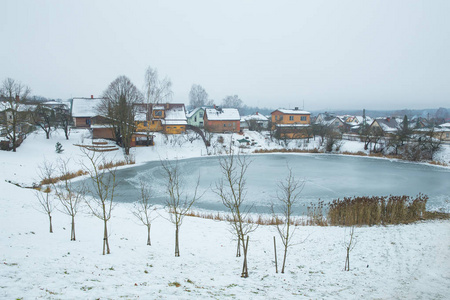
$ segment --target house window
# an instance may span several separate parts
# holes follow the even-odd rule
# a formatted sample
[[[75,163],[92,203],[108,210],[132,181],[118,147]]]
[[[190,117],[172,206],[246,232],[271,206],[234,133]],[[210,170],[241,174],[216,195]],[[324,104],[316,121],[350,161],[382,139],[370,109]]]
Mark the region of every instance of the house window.
[[[86,123],[87,125],[91,125],[91,120],[90,119],[86,119]]]
[[[194,122],[197,122],[197,117],[195,115],[194,119]]]
[[[292,121],[294,120],[294,116],[289,116],[289,120]]]
[[[279,120],[282,121],[283,120],[283,116],[279,116]]]
[[[224,125],[225,128],[226,126],[226,124],[222,124]]]
[[[202,126],[203,126],[203,122],[200,122],[199,125]]]
[[[158,117],[162,116],[162,111],[157,110],[155,111],[154,112],[155,117],[156,116],[160,116]]]
[[[203,118],[203,112],[200,112],[199,115],[200,118]]]
[[[446,138],[449,138],[450,137],[450,133],[446,133]]]
[[[144,127],[147,127],[148,124],[146,120],[144,123]]]
[[[231,127],[232,124],[230,123],[229,122],[228,127]]]
[[[301,121],[306,121],[307,119],[307,117],[305,116],[301,116]]]

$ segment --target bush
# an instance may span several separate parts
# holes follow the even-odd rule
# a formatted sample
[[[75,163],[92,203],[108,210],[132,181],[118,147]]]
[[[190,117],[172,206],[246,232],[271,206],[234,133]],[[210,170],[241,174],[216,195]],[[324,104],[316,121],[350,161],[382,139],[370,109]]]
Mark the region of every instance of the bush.
[[[330,225],[342,225],[346,226],[361,225],[382,225],[406,223],[414,222],[422,219],[426,211],[426,204],[428,196],[420,194],[414,198],[407,196],[387,196],[380,197],[376,196],[370,197],[347,197],[342,200],[338,199],[329,204],[328,221]]]

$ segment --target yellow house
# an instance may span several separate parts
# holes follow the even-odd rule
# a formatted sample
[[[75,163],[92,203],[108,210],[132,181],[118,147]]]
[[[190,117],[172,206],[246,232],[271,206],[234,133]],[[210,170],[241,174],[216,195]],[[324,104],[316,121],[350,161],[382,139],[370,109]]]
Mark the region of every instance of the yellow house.
[[[186,130],[187,121],[184,104],[167,103],[165,104],[151,104],[147,107],[146,105],[141,105],[137,108],[138,112],[135,119],[136,129],[137,132],[163,132],[167,134],[179,134],[185,132]]]
[[[295,139],[300,138],[310,137],[311,133],[309,129],[310,129],[310,112],[300,110],[296,107],[295,109],[278,109],[272,112],[271,114],[272,130],[276,130],[276,134],[281,138]]]
[[[271,120],[274,127],[277,124],[300,124],[309,125],[310,123],[310,112],[298,110],[297,106],[294,110],[290,109],[278,109],[271,113]]]

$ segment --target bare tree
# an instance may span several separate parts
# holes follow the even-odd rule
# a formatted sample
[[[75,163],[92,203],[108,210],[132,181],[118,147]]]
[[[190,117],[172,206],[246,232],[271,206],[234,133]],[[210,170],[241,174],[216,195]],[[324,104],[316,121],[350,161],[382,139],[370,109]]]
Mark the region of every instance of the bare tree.
[[[284,248],[284,255],[281,273],[284,273],[288,249],[292,244],[292,238],[296,229],[292,217],[294,213],[295,205],[298,201],[305,184],[305,182],[297,180],[293,174],[292,169],[288,167],[288,175],[284,181],[278,183],[278,188],[277,197],[276,197],[282,208],[281,219],[276,212],[273,203],[272,206],[272,213],[276,221],[276,227]]]
[[[222,101],[222,105],[223,107],[234,108],[238,109],[240,112],[243,107],[243,102],[239,97],[238,95],[232,95],[225,97]]]
[[[66,140],[68,140],[70,131],[69,125],[70,125],[72,121],[72,117],[69,109],[67,109],[64,107],[57,107],[56,109],[55,107],[56,119],[59,127],[62,128],[65,134]]]
[[[171,80],[167,77],[161,80],[159,78],[158,72],[156,68],[155,69],[148,67],[145,74],[144,93],[147,103],[156,104],[162,103],[166,102],[170,100],[173,94],[172,89],[172,84]]]
[[[126,76],[120,76],[115,79],[103,93],[103,99],[99,108],[98,108],[101,113],[108,118],[114,130],[115,136],[117,143],[123,146],[126,155],[129,155],[131,144],[132,136],[135,130],[134,117],[135,119],[135,109],[134,104],[138,103],[142,103],[143,95]]]
[[[141,193],[140,197],[137,202],[135,202],[132,210],[132,214],[145,226],[147,227],[147,245],[151,245],[150,233],[152,221],[157,217],[152,217],[152,212],[154,211],[153,207],[153,203],[151,201],[151,192],[149,186],[144,181],[140,181],[140,189]]]
[[[105,168],[100,169],[99,167],[101,163],[106,163],[103,155],[96,152],[81,148],[83,153],[88,158],[88,163],[82,163],[84,169],[88,174],[92,180],[91,185],[87,188],[90,193],[90,197],[87,199],[86,203],[93,215],[103,221],[104,228],[103,241],[103,255],[110,254],[108,227],[108,222],[111,218],[111,214],[114,207],[115,206],[113,201],[116,192],[115,189],[117,185],[116,180],[116,168],[107,169]]]
[[[246,222],[252,206],[246,206],[246,182],[245,175],[250,163],[247,157],[238,154],[234,154],[231,147],[227,155],[219,159],[220,166],[223,178],[217,183],[214,192],[221,198],[222,202],[231,213],[230,224],[232,228],[232,233],[237,237],[238,243],[238,250],[240,246],[242,246],[244,257],[243,266],[241,276],[245,278],[249,276],[248,272],[247,257],[249,234],[257,229],[257,225]]]
[[[75,218],[78,212],[80,204],[85,198],[85,189],[83,186],[79,187],[76,187],[69,178],[68,176],[64,176],[70,173],[68,165],[70,160],[63,160],[61,159],[58,164],[58,169],[62,179],[62,183],[56,184],[52,184],[55,191],[55,194],[59,201],[62,206],[59,210],[63,213],[71,217],[71,241],[76,241],[75,226]]]
[[[27,132],[23,127],[28,119],[28,115],[24,108],[23,102],[26,101],[31,91],[29,87],[21,84],[21,83],[10,78],[4,80],[0,89],[0,95],[5,98],[4,116],[2,118],[2,124],[6,131],[8,139],[11,140],[13,152],[16,152],[17,141],[20,136],[24,136]]]
[[[213,105],[212,100],[208,99],[208,94],[204,88],[200,85],[196,84],[193,84],[190,91],[189,96],[190,103],[189,101],[189,103],[192,109],[199,107],[208,106]]]
[[[46,139],[49,139],[51,133],[53,129],[57,127],[56,117],[55,112],[54,110],[48,107],[38,104],[35,110],[31,113],[32,119],[34,124],[38,126],[44,131],[46,135]]]
[[[165,204],[170,216],[170,220],[175,226],[175,256],[180,257],[179,240],[179,231],[185,216],[189,211],[191,207],[202,195],[198,196],[199,177],[193,195],[185,195],[185,187],[182,174],[179,169],[178,162],[172,163],[169,161],[165,162],[161,161],[162,167],[164,171],[166,182],[166,188],[168,195],[168,197]]]
[[[345,271],[349,271],[350,269],[350,261],[349,256],[350,258],[350,253],[354,248],[355,247],[357,242],[356,237],[354,234],[354,230],[355,228],[356,227],[352,226],[348,235],[344,237],[344,246],[346,250],[345,270]]]
[[[52,220],[52,213],[56,205],[55,204],[54,199],[50,196],[51,190],[49,186],[44,186],[44,188],[40,190],[35,192],[36,197],[38,200],[39,206],[38,210],[48,215],[49,221],[49,227],[50,233],[53,233]],[[41,180],[41,183],[47,184],[51,183],[53,179],[52,179],[55,169],[52,163],[48,162],[49,161],[44,161],[40,167],[39,165],[39,176]]]

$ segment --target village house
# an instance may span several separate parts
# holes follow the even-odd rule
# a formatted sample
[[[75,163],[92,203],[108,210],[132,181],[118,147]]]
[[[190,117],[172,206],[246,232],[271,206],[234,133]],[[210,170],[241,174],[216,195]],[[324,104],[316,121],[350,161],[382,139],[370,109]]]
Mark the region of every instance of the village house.
[[[204,126],[206,131],[218,133],[235,132],[235,133],[240,132],[240,115],[238,110],[234,108],[222,108],[214,106],[214,108],[209,108],[205,109],[204,122]]]
[[[386,135],[395,135],[400,128],[400,125],[395,118],[385,117],[387,118],[376,118],[372,123],[369,128],[370,132],[377,129],[381,130],[382,133]]]
[[[255,131],[267,130],[269,127],[269,119],[265,116],[256,112],[255,114],[242,117],[240,123],[241,129],[247,129]]]
[[[102,98],[94,98],[91,94],[91,98],[73,98],[71,110],[72,118],[73,118],[74,126],[80,128],[91,128],[92,118],[99,115],[98,108],[101,104]]]
[[[271,113],[272,130],[275,130],[275,135],[281,138],[285,138],[294,139],[310,137],[310,112],[299,110],[297,106],[295,109],[277,109]]]
[[[203,107],[197,107],[186,115],[188,125],[194,126],[196,127],[203,128],[204,126],[204,120],[205,108]]]
[[[167,103],[165,104],[150,104],[148,105],[144,104],[138,105],[137,113],[135,121],[137,132],[162,132],[168,134],[178,134],[186,132],[187,121],[184,103]]]

